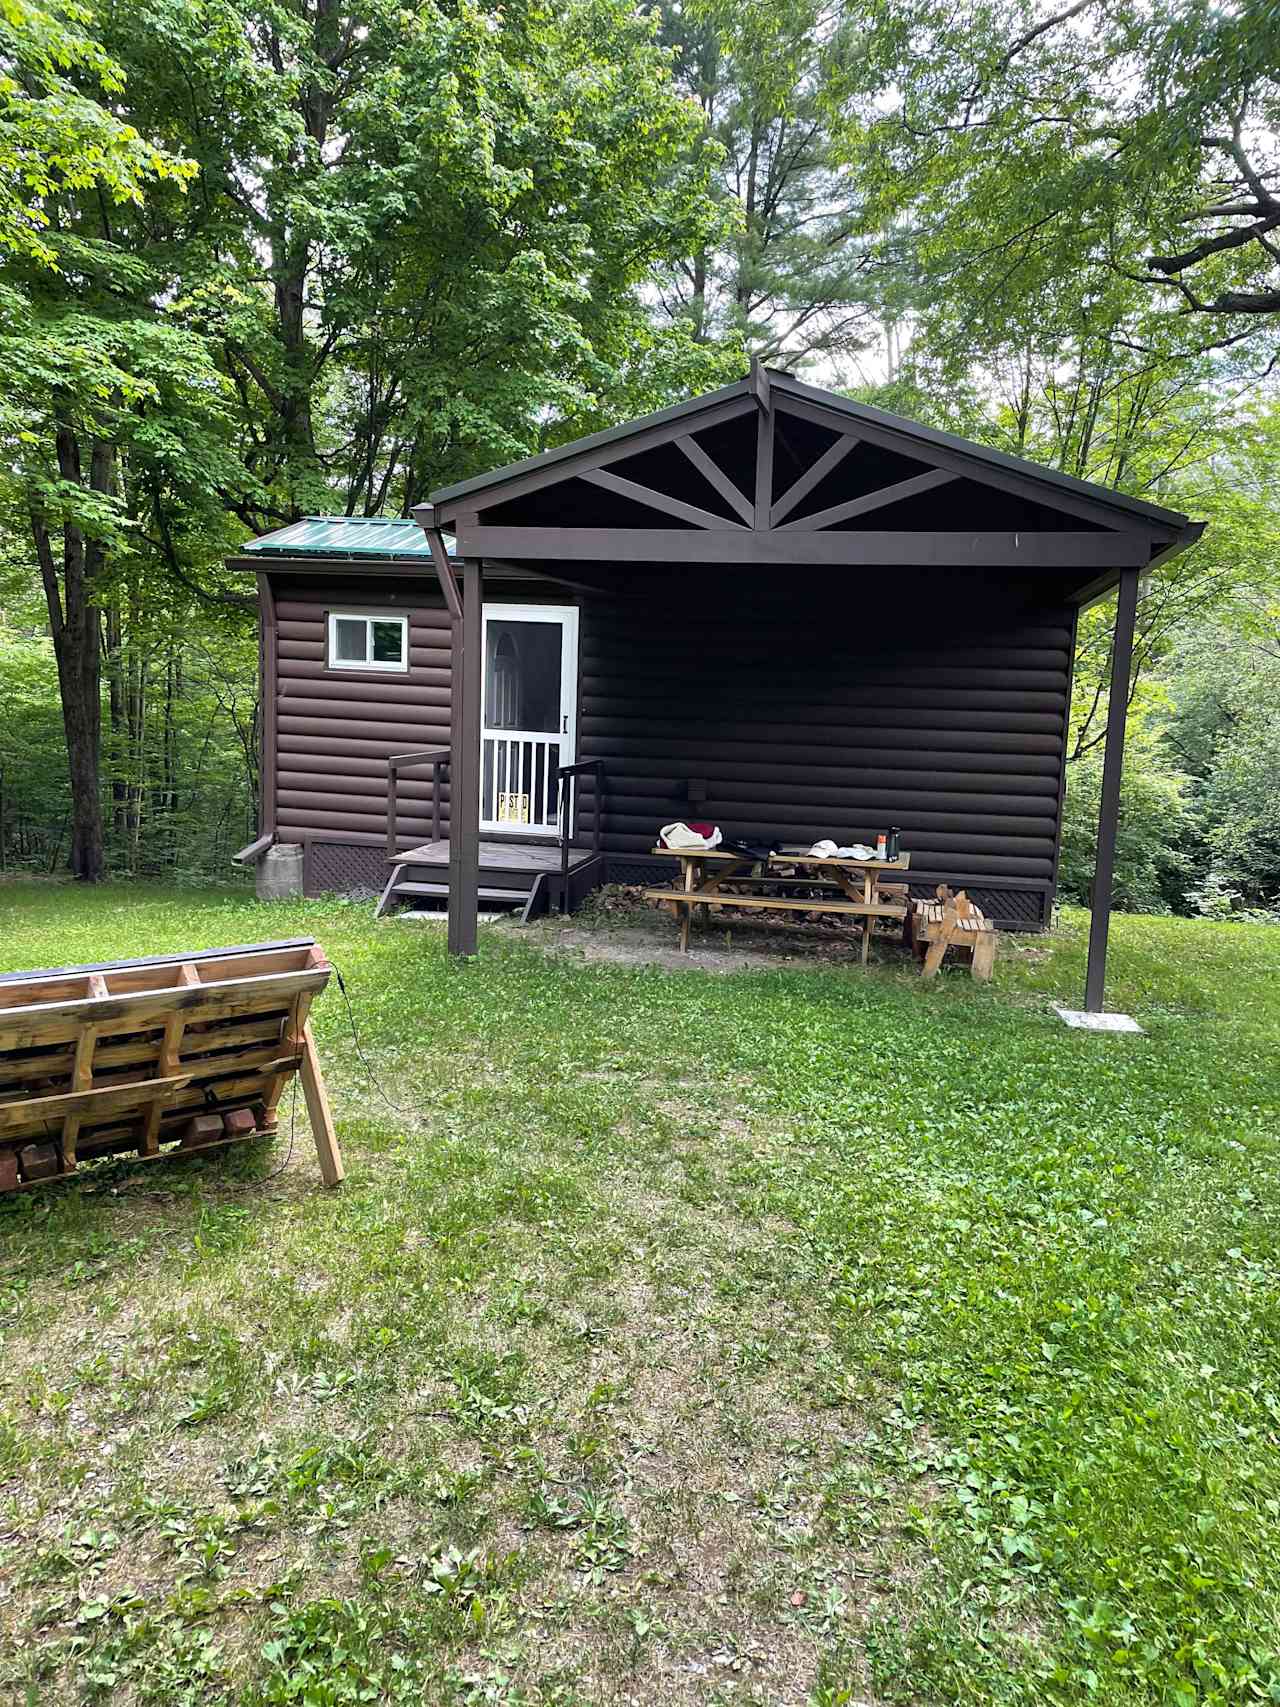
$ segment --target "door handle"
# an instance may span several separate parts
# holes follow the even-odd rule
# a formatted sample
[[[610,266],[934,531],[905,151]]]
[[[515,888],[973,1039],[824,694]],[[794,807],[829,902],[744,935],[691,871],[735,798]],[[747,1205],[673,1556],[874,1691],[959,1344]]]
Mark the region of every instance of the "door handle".
[[[567,735],[568,729],[568,714],[564,712],[563,716],[562,733]]]

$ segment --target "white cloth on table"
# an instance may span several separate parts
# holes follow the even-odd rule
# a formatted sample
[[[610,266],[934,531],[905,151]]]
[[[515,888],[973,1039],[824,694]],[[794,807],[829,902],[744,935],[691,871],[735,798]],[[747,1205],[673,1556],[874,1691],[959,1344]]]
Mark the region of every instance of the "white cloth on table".
[[[870,847],[860,843],[847,846],[838,846],[833,840],[823,839],[814,843],[809,852],[809,857],[824,859],[849,859],[868,860],[876,858],[874,850]]]
[[[662,845],[673,851],[710,851],[719,845],[723,838],[719,826],[714,826],[708,835],[703,835],[683,822],[677,822],[661,828],[660,837]]]

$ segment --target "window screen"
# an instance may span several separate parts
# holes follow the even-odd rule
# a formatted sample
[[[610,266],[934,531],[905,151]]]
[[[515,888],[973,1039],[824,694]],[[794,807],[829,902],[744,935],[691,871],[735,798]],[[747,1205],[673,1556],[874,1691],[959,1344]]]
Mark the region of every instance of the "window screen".
[[[404,671],[408,669],[407,646],[408,618],[400,616],[386,618],[353,613],[331,613],[329,620],[329,668]]]

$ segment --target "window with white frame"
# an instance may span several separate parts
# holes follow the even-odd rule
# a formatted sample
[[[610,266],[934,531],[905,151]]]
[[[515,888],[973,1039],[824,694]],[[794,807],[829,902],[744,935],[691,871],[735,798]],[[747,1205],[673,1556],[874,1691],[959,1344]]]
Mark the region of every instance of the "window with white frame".
[[[406,616],[363,613],[330,612],[328,631],[328,666],[333,670],[408,671],[408,620]]]

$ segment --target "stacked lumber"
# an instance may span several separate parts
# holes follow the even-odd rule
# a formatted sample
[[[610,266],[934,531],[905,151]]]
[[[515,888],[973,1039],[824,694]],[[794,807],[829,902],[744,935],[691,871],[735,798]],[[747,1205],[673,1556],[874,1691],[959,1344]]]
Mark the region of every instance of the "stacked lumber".
[[[276,1130],[279,1098],[295,1072],[301,1079],[325,1184],[337,1184],[344,1175],[308,1017],[312,1003],[328,982],[331,966],[312,938],[0,977],[0,1192],[69,1176],[84,1162],[132,1152],[139,1160],[241,1142]]]

